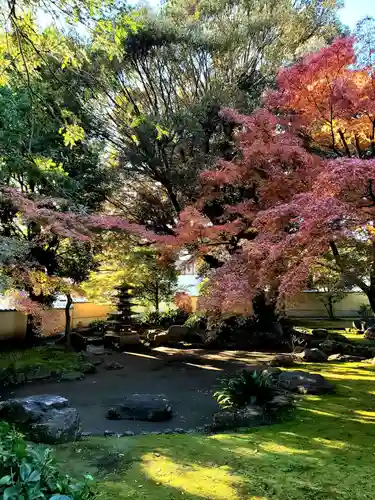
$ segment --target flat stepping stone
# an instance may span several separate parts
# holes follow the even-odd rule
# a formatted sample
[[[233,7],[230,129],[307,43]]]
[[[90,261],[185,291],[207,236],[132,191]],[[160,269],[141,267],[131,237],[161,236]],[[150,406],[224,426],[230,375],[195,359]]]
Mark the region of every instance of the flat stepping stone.
[[[155,422],[169,420],[172,416],[172,406],[164,394],[134,394],[131,396],[127,397],[120,403],[108,410],[106,418],[115,420],[124,419],[130,420],[153,421]]]

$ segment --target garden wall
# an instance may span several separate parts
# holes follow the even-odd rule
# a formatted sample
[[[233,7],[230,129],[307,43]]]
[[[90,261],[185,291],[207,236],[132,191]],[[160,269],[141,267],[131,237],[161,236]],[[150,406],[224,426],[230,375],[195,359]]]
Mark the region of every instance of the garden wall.
[[[287,316],[299,318],[328,318],[328,315],[323,303],[325,294],[320,292],[303,292],[286,306]],[[334,313],[337,318],[353,318],[358,317],[358,310],[363,303],[368,305],[368,301],[366,295],[360,292],[349,292],[342,300],[334,305]]]
[[[320,292],[309,292],[300,293],[294,300],[287,304],[286,311],[287,315],[293,318],[311,318],[315,319],[320,318],[328,318],[328,313],[324,306],[323,302],[325,294]],[[369,304],[366,295],[360,292],[349,292],[342,300],[334,305],[334,310],[336,318],[357,318],[359,309],[362,304]],[[193,309],[196,310],[197,297],[192,297],[192,301]]]
[[[0,311],[0,340],[10,340],[21,339],[24,337],[26,329],[26,316],[18,311],[11,310],[9,311]],[[80,323],[85,326],[95,320],[104,320],[113,308],[109,305],[99,305],[91,303],[75,303],[71,311],[72,322],[72,326],[75,327]],[[65,313],[64,309],[59,308],[51,310],[48,314],[48,320],[45,324],[43,330],[43,335],[50,335],[54,333],[63,331],[65,326]]]

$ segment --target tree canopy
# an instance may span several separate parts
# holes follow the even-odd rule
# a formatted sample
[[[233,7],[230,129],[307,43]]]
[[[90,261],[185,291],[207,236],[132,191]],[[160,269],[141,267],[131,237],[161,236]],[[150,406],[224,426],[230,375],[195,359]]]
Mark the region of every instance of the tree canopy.
[[[199,254],[208,253],[214,248],[226,249],[226,261],[211,277],[201,304],[209,310],[245,308],[259,289],[263,289],[276,295],[279,303],[307,286],[311,266],[327,266],[327,253],[332,256],[334,269],[352,286],[357,285],[367,294],[374,309],[374,291],[373,264],[374,260],[373,227],[374,196],[372,186],[375,173],[374,151],[373,66],[355,68],[356,58],[353,38],[340,38],[327,47],[280,71],[277,78],[277,89],[268,93],[265,102],[266,106],[247,116],[228,109],[223,111],[223,116],[239,125],[237,136],[240,153],[233,161],[220,161],[217,169],[204,172],[200,177],[204,185],[201,198],[181,214],[177,237],[169,237],[167,243],[172,248],[187,244]],[[204,214],[204,206],[215,201],[228,191],[240,189],[247,189],[247,195],[237,203],[227,204],[219,223],[213,224]],[[368,257],[365,266],[367,275],[364,279],[345,259],[345,247],[365,246]],[[237,241],[236,251],[230,251],[234,237]]]

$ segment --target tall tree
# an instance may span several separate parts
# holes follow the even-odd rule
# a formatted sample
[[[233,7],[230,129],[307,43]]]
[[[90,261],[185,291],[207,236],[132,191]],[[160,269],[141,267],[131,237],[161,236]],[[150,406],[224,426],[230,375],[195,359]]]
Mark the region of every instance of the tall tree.
[[[178,249],[187,244],[199,254],[208,254],[213,246],[229,250],[235,237],[237,241],[237,252],[227,252],[226,263],[212,274],[202,301],[207,310],[231,310],[246,307],[260,288],[274,294],[279,302],[306,287],[311,266],[327,266],[327,254],[332,257],[333,268],[349,286],[359,286],[368,297],[371,307],[375,310],[374,200],[373,185],[375,174],[374,145],[374,66],[355,69],[356,58],[352,38],[340,38],[329,47],[307,57],[294,66],[281,69],[277,79],[277,89],[267,95],[267,105],[277,111],[277,116],[266,109],[260,109],[248,117],[227,109],[222,114],[240,125],[237,138],[241,153],[231,162],[221,161],[216,170],[203,173],[204,192],[200,200],[181,214],[177,238],[164,238],[165,242]],[[240,189],[248,194],[239,202],[226,207],[220,223],[212,225],[204,215],[203,207],[227,192]],[[353,258],[346,258],[345,248],[363,248],[360,272],[352,266]]]
[[[289,61],[308,48],[306,44],[315,37],[327,41],[337,29],[335,17],[337,1],[326,2],[323,7],[320,2],[263,1],[167,2],[159,15],[155,16],[144,11],[139,14],[135,31],[129,33],[129,11],[125,10],[114,18],[111,14],[97,23],[98,37],[110,26],[116,26],[114,37],[120,44],[110,60],[94,38],[92,59],[96,65],[90,71],[101,84],[97,89],[97,102],[103,102],[104,123],[97,122],[97,128],[111,142],[126,184],[136,191],[139,209],[134,214],[134,203],[128,203],[121,189],[113,202],[116,206],[139,222],[152,226],[160,232],[171,233],[177,215],[186,204],[197,196],[197,176],[203,169],[212,168],[218,157],[232,159],[232,127],[221,119],[219,112],[220,106],[231,106],[246,112],[251,111],[258,102],[265,85],[271,81],[279,64]],[[148,217],[156,200],[161,217],[160,223]],[[123,31],[128,33],[126,38],[121,38]]]

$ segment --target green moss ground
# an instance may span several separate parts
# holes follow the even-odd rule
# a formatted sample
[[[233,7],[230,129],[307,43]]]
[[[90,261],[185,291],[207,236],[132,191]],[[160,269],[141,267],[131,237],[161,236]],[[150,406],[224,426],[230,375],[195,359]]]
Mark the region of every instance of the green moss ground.
[[[230,433],[213,436],[191,435],[142,436],[130,438],[89,438],[78,443],[56,447],[57,456],[63,467],[72,474],[80,474],[87,471],[93,473],[98,481],[98,499],[109,500],[135,499],[139,500],[235,500],[324,500],[328,499],[361,500],[373,498],[375,450],[375,366],[362,363],[346,363],[348,364],[306,365],[306,369],[322,374],[335,383],[338,391],[334,395],[306,397],[300,400],[294,419],[273,426],[249,430],[241,433]]]
[[[68,352],[61,348],[56,348],[49,346],[44,347],[37,347],[23,350],[4,352],[0,353],[0,368],[11,368],[17,371],[23,372],[30,368],[41,366],[56,372],[79,370],[82,360],[78,354],[73,352]]]

